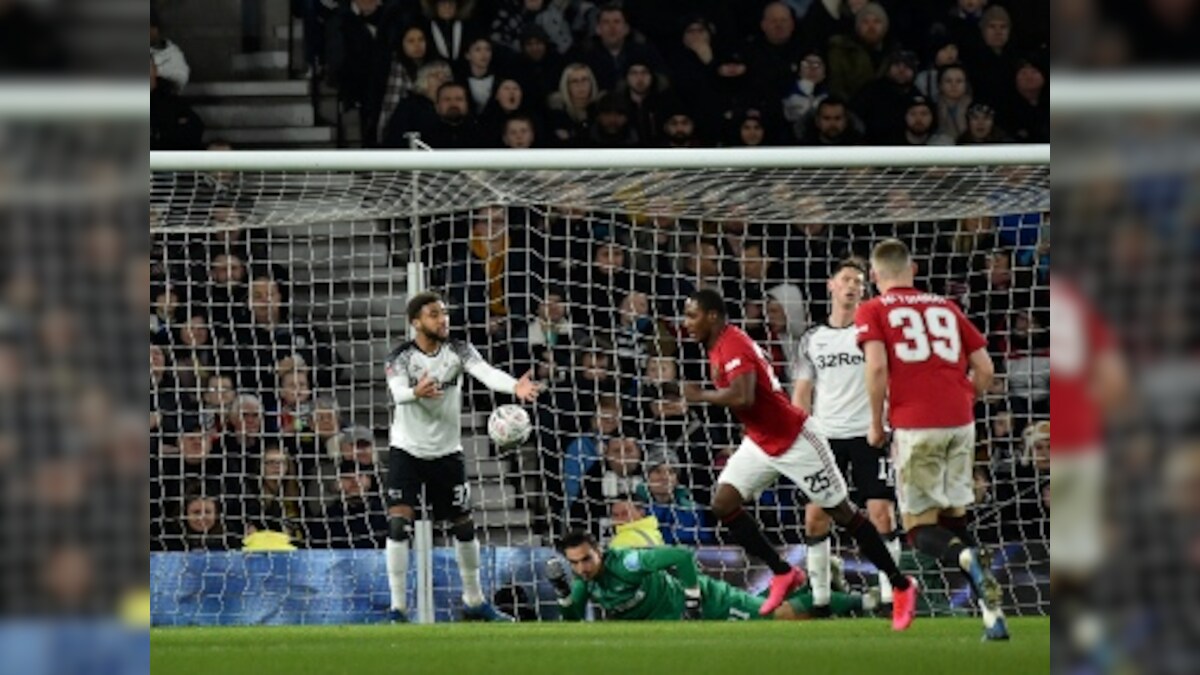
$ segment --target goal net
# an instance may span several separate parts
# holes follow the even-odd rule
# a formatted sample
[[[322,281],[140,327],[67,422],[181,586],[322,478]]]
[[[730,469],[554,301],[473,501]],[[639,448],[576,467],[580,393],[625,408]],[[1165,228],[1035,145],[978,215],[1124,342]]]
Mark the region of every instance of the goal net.
[[[505,451],[492,446],[484,430],[489,411],[512,400],[465,378],[462,427],[475,521],[485,548],[484,586],[500,605],[525,618],[554,618],[558,610],[540,571],[559,533],[586,528],[607,542],[624,521],[654,515],[665,541],[695,547],[706,571],[758,591],[767,572],[745,560],[707,510],[717,474],[740,439],[740,427],[720,408],[683,404],[680,383],[709,381],[705,355],[682,331],[682,302],[695,288],[716,287],[725,295],[733,322],[747,330],[772,357],[776,373],[790,392],[799,336],[828,313],[826,279],[832,262],[866,255],[879,239],[898,236],[913,249],[920,269],[918,285],[954,298],[985,333],[998,368],[997,385],[977,407],[976,497],[971,526],[992,553],[1010,614],[1049,613],[1048,377],[1049,165],[1034,152],[1026,163],[839,167],[834,159],[814,168],[526,169],[399,170],[376,167],[378,153],[360,170],[157,170],[152,173],[150,206],[154,261],[151,322],[152,440],[151,519],[156,623],[321,622],[378,620],[389,604],[384,563],[387,434],[391,413],[383,366],[387,354],[407,337],[406,298],[417,289],[439,290],[449,300],[454,336],[468,340],[493,364],[517,376],[531,369],[547,390],[529,410],[537,428],[526,445]],[[753,512],[792,562],[804,560],[803,497],[783,479],[754,503]],[[460,601],[450,536],[435,525],[425,572],[412,571],[411,595],[428,586],[438,620],[449,620]],[[902,566],[924,577],[926,614],[971,612],[964,580],[906,547]],[[847,536],[834,543],[852,587],[875,584],[874,571]],[[220,553],[243,549],[300,548],[295,554]],[[254,153],[236,153],[227,166],[251,166]]]

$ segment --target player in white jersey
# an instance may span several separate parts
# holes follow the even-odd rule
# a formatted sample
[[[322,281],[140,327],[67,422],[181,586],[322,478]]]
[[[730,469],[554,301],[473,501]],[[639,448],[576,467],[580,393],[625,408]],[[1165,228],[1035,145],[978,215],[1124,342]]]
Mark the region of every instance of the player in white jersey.
[[[898,563],[901,549],[894,521],[894,475],[889,454],[885,449],[873,447],[867,442],[871,413],[865,378],[865,358],[856,341],[855,312],[863,297],[867,276],[865,266],[849,258],[835,265],[827,284],[830,300],[830,313],[826,323],[812,327],[801,337],[793,403],[818,419],[825,432],[843,475],[851,477],[860,504],[865,499],[869,518],[883,539],[892,558]],[[830,542],[831,520],[822,508],[811,503],[806,506],[805,530],[808,547],[807,568],[813,593],[813,617],[830,616],[831,583]],[[889,605],[892,600],[892,588],[886,574],[879,572],[881,602]]]
[[[390,616],[393,622],[407,622],[406,604],[410,530],[423,485],[435,520],[449,522],[456,541],[456,556],[463,587],[464,616],[465,620],[510,621],[514,618],[500,612],[484,599],[480,579],[480,551],[469,506],[470,491],[465,469],[460,426],[463,373],[468,373],[493,391],[512,394],[525,403],[536,400],[541,386],[531,381],[529,372],[518,380],[486,363],[476,349],[467,342],[449,339],[449,315],[440,295],[428,291],[414,296],[407,305],[408,318],[416,334],[413,340],[403,343],[390,354],[386,363],[387,382],[394,410],[388,466],[388,509],[387,570],[392,599]]]

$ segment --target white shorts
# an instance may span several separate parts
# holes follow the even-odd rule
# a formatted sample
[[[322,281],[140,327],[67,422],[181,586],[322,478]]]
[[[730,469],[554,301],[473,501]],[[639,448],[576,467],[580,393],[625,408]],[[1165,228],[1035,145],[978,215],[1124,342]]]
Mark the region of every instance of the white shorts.
[[[1101,517],[1102,494],[1104,479],[1104,456],[1098,451],[1052,456],[1051,463],[1050,497],[1051,501],[1051,570],[1072,573],[1087,573],[1097,568],[1102,560],[1104,539]]]
[[[749,437],[745,437],[718,477],[717,482],[732,485],[748,501],[755,499],[781,475],[785,476],[797,485],[813,503],[823,507],[833,507],[846,500],[848,495],[847,485],[838,467],[828,443],[818,423],[810,417],[804,428],[791,447],[780,456],[770,456]]]
[[[896,484],[897,500],[901,514],[915,515],[934,509],[939,510],[966,507],[974,502],[973,479],[973,468],[975,449],[975,425],[971,424],[959,427],[927,429],[896,429],[893,433],[892,456],[897,477]]]

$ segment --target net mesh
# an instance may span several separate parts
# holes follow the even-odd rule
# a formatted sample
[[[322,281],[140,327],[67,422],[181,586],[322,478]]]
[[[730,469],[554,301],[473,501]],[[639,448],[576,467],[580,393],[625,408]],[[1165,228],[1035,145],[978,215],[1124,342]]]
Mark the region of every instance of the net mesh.
[[[408,263],[421,262],[425,286],[447,295],[457,336],[469,339],[492,364],[516,375],[531,370],[548,390],[530,410],[537,429],[527,445],[502,452],[486,436],[486,415],[510,397],[495,395],[468,378],[464,394],[463,439],[476,521],[485,546],[546,546],[567,528],[585,527],[607,540],[631,504],[657,517],[668,544],[730,546],[706,509],[715,479],[741,431],[721,408],[683,405],[679,383],[708,381],[706,359],[682,333],[682,301],[696,287],[720,288],[733,318],[766,349],[786,387],[800,334],[829,311],[825,279],[834,260],[867,255],[874,242],[894,235],[909,244],[921,269],[917,285],[955,298],[985,333],[999,373],[994,391],[978,405],[977,497],[971,526],[996,555],[1010,613],[1048,613],[1048,457],[1035,432],[1048,417],[1048,166],[894,170],[531,172],[153,174],[150,204],[155,263],[151,317],[152,425],[152,546],[159,550],[239,549],[250,532],[284,532],[298,548],[383,548],[387,530],[383,500],[390,404],[382,367],[387,355],[405,336]],[[803,560],[803,498],[784,480],[755,503],[754,513],[792,561]],[[928,613],[968,611],[962,580],[906,550],[904,566],[924,573]],[[764,571],[723,553],[705,564],[740,585],[761,586]],[[531,616],[553,616],[553,602],[539,602],[534,588],[522,595],[514,578],[485,578],[486,587],[525,598]],[[869,564],[856,558],[852,540],[838,541],[852,583],[874,583]]]

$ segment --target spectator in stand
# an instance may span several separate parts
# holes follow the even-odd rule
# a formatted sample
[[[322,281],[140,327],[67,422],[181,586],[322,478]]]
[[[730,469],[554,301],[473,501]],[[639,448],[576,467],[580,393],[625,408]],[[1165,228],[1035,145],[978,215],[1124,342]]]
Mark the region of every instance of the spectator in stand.
[[[771,2],[763,8],[759,27],[761,34],[753,38],[746,51],[746,63],[756,98],[774,103],[781,98],[794,78],[793,67],[803,58],[805,48],[796,29],[796,20],[791,8],[786,2]]]
[[[178,45],[167,39],[162,35],[161,26],[157,13],[152,9],[150,16],[149,36],[150,42],[150,54],[156,66],[160,84],[169,84],[177,94],[186,86],[190,73],[190,69],[184,54]]]
[[[826,66],[824,58],[814,50],[806,50],[805,55],[799,60],[791,85],[782,98],[783,117],[788,123],[794,139],[798,141],[805,138],[806,131],[811,125],[816,108],[829,94],[829,90]]]
[[[843,100],[832,95],[821,100],[817,105],[816,110],[808,125],[808,131],[802,139],[805,145],[816,146],[848,146],[861,144],[862,138],[854,126],[849,109]]]
[[[439,87],[436,100],[437,123],[423,135],[425,141],[434,148],[449,149],[477,148],[485,146],[483,133],[471,112],[467,87],[456,82],[448,82]]]
[[[939,95],[939,88],[941,71],[949,66],[961,64],[960,56],[962,52],[957,43],[950,40],[943,35],[934,38],[928,53],[927,67],[916,76],[915,83],[920,92],[932,100],[937,100]],[[974,33],[978,35],[978,27]]]
[[[682,40],[665,52],[671,75],[672,91],[690,110],[694,111],[700,123],[711,127],[715,126],[723,108],[721,97],[713,94],[720,87],[717,69],[725,58],[717,52],[714,42],[716,28],[707,18],[697,13],[685,17],[682,23]]]
[[[781,284],[768,290],[768,298],[766,308],[766,322],[768,338],[764,346],[768,346],[772,364],[780,381],[786,385],[791,383],[800,357],[799,348],[801,337],[809,325],[809,317],[807,304],[801,291],[797,286],[790,284]]]
[[[294,545],[303,546],[308,539],[300,485],[293,459],[280,446],[267,446],[262,455],[262,465],[257,493],[245,500],[243,517],[247,535],[260,531],[278,532],[286,535]]]
[[[1011,409],[1017,422],[1017,434],[1021,432],[1030,416],[1037,418],[1048,418],[1050,413],[1049,372],[1050,346],[1050,331],[1043,324],[1038,314],[1028,310],[1022,310],[1014,313],[1011,319],[1011,334],[1008,353],[1005,360]]]
[[[853,100],[864,86],[873,80],[883,65],[884,57],[890,50],[890,42],[888,38],[889,22],[888,14],[881,5],[871,2],[856,13],[853,34],[841,34],[833,36],[829,41],[828,54],[830,93],[846,100]]]
[[[535,137],[532,106],[527,105],[522,87],[518,79],[510,78],[502,78],[497,84],[495,92],[480,116],[480,126],[487,140],[503,145],[503,137],[508,120],[516,116],[522,116],[528,120],[530,128],[529,145],[524,146],[529,148]]]
[[[539,303],[536,314],[530,321],[527,331],[529,348],[532,356],[538,363],[536,378],[543,381],[558,382],[568,378],[571,367],[571,356],[573,347],[583,342],[584,332],[574,326],[569,315],[564,291],[559,286],[550,286]]]
[[[164,347],[153,343],[149,347],[150,385],[150,404],[152,428],[162,423],[162,416],[179,409],[181,404],[180,393],[174,374]]]
[[[330,345],[329,336],[324,332],[291,315],[289,298],[278,279],[281,273],[271,270],[259,270],[252,278],[248,299],[249,321],[236,331],[236,342],[239,347],[239,388],[257,391],[275,389],[275,369],[279,360],[290,355],[299,355],[312,371],[313,381],[322,388],[331,388],[336,378],[337,357]]]
[[[150,340],[151,344],[166,345],[171,344],[176,315],[180,307],[189,304],[180,297],[181,293],[187,293],[190,287],[185,284],[174,284],[162,282],[157,282],[152,285],[151,294],[150,319]]]
[[[894,138],[891,144],[900,145],[923,146],[934,145],[953,145],[953,140],[938,133],[938,118],[933,106],[924,96],[915,96],[910,101],[904,114],[904,129],[902,134]]]
[[[529,315],[528,299],[541,292],[529,271],[538,268],[537,261],[531,258],[526,228],[509,228],[507,208],[494,205],[475,211],[468,248],[455,251],[455,261],[451,263],[447,281],[453,325],[465,327],[469,338],[484,354],[490,363],[505,364],[511,359],[518,363],[528,363],[523,322]]]
[[[969,72],[971,81],[975,84],[978,97],[994,105],[999,105],[1003,103],[1012,89],[1016,70],[1016,61],[1010,43],[1012,24],[1008,11],[1003,6],[995,5],[988,8],[983,14],[980,24],[982,39],[982,45],[963,54],[963,60]]]
[[[538,147],[538,139],[533,120],[526,114],[517,114],[505,120],[503,127],[503,133],[501,137],[502,147],[512,149],[523,149]]]
[[[227,531],[223,521],[220,501],[199,482],[195,482],[183,499],[183,508],[178,525],[162,537],[167,551],[225,551],[240,549],[240,542],[238,537]]]
[[[583,52],[583,62],[587,64],[594,75],[599,90],[612,90],[630,63],[637,61],[645,61],[651,63],[655,71],[665,71],[664,64],[656,49],[648,43],[640,42],[632,33],[625,10],[619,3],[605,4],[599,11],[595,32],[598,39],[592,46]]]
[[[623,80],[618,86],[616,91],[625,101],[630,111],[634,128],[643,146],[654,147],[659,141],[662,103],[661,84],[662,80],[652,69],[648,62],[634,60],[630,63]]]
[[[521,34],[521,46],[515,62],[514,73],[520,80],[527,99],[538,110],[544,109],[551,94],[558,90],[560,77],[563,67],[560,56],[550,47],[550,38],[540,26],[528,24]]]
[[[175,328],[173,358],[177,380],[180,387],[189,392],[191,399],[200,400],[202,393],[201,389],[210,375],[220,369],[232,369],[235,365],[230,358],[232,354],[221,350],[219,345],[215,344],[215,337],[210,329],[204,312],[197,307],[179,309]]]
[[[692,113],[681,107],[677,106],[673,109],[669,109],[663,114],[662,145],[668,148],[676,148],[699,147],[705,145],[699,137],[695,118]]]
[[[1044,69],[1033,58],[1019,61],[1014,78],[1015,82],[1014,93],[1008,97],[1007,106],[1003,109],[1003,127],[1011,132],[1017,142],[1028,143],[1046,143],[1050,141],[1049,120],[1049,83]]]
[[[431,36],[436,54],[449,63],[455,63],[464,56],[472,37],[485,33],[471,21],[476,6],[473,0],[421,0],[423,11],[428,20],[427,31]]]
[[[638,548],[662,546],[666,545],[659,527],[659,523],[655,515],[647,515],[644,509],[633,498],[622,494],[610,503],[610,517],[614,530],[614,536],[608,543],[608,548]]]
[[[429,62],[429,37],[421,25],[410,25],[400,33],[400,40],[393,51],[384,88],[381,112],[376,130],[381,144],[385,141],[387,127],[402,101],[415,93],[419,93],[417,77],[420,67]]]
[[[589,135],[590,122],[592,106],[602,95],[592,70],[586,64],[574,63],[567,66],[561,74],[557,92],[550,96],[548,102],[549,112],[548,123],[553,140],[559,145],[569,147],[580,146],[584,144]]]
[[[988,104],[981,102],[974,102],[967,111],[967,128],[958,139],[958,145],[990,143],[1008,143],[1012,140],[1004,131],[995,125],[995,116],[994,109]]]
[[[500,81],[496,73],[496,65],[492,43],[486,36],[480,35],[471,39],[463,60],[459,62],[455,80],[467,88],[471,114],[480,116],[493,99]]]
[[[210,248],[210,260],[205,286],[209,312],[215,337],[222,343],[222,350],[234,350],[233,339],[235,327],[247,321],[246,310],[248,299],[247,280],[248,275],[245,261],[235,247],[215,246]]]
[[[376,488],[375,475],[352,461],[343,461],[339,466],[337,482],[340,496],[325,511],[324,526],[322,534],[314,538],[314,546],[340,549],[383,549],[387,535],[388,525],[384,503]]]
[[[377,130],[383,105],[383,98],[390,72],[391,52],[390,27],[384,24],[384,12],[381,8],[381,0],[350,0],[334,18],[330,30],[329,53],[329,68],[338,90],[339,103],[344,110],[359,110],[364,147],[377,147]]]
[[[159,87],[157,69],[154,58],[150,59],[150,116],[151,150],[198,150],[202,148],[202,139],[204,132],[204,123],[194,111],[168,87]]]
[[[769,139],[762,112],[755,108],[731,111],[728,128],[725,133],[726,141],[723,145],[730,147],[757,147],[772,144],[773,139]]]
[[[492,40],[496,45],[506,47],[518,54],[522,49],[522,38],[528,26],[537,26],[542,30],[558,54],[566,54],[573,44],[573,36],[569,25],[560,9],[548,0],[507,0],[497,11],[492,24]]]
[[[212,372],[207,377],[204,383],[201,405],[203,413],[215,415],[217,430],[224,430],[225,417],[238,395],[234,378],[227,374],[220,372]]]
[[[577,437],[566,448],[563,454],[562,476],[563,480],[563,493],[568,507],[583,494],[583,478],[602,457],[608,439],[620,432],[621,406],[617,397],[612,394],[605,394],[598,397],[595,412],[591,420],[590,432]]]
[[[631,122],[629,109],[625,101],[616,94],[609,93],[597,101],[593,109],[593,118],[586,143],[589,147],[604,148],[632,148],[641,145],[636,129]]]
[[[309,371],[301,358],[284,358],[277,372],[278,389],[276,395],[276,408],[271,415],[275,427],[287,440],[310,431],[312,427],[312,392],[309,381]]]
[[[776,268],[777,264],[767,251],[761,241],[751,241],[744,246],[739,261],[739,274],[736,279],[725,285],[725,296],[740,298],[742,302],[738,312],[732,315],[742,322],[742,328],[749,333],[765,339],[764,329],[765,305],[768,289],[783,275]]]
[[[679,484],[678,474],[675,467],[679,460],[670,449],[658,448],[648,453],[642,467],[646,481],[635,486],[635,496],[643,503],[648,504],[648,511],[658,519],[661,534],[668,545],[696,545],[712,543],[715,539],[714,532],[707,524],[702,510],[696,503],[687,487]]]
[[[982,46],[980,26],[984,10],[988,3],[988,0],[956,0],[955,5],[950,9],[944,23],[945,39],[967,51],[972,51]]]
[[[937,128],[940,135],[952,140],[956,140],[967,131],[967,112],[973,101],[972,90],[965,69],[959,64],[943,67],[938,76],[938,95],[930,99],[936,101],[937,111]]]
[[[418,69],[415,83],[414,94],[402,99],[386,125],[383,140],[384,146],[390,148],[409,148],[409,143],[404,134],[412,132],[427,134],[439,123],[436,105],[439,90],[443,85],[452,81],[453,77],[449,64],[440,60],[426,63]]]
[[[595,463],[582,477],[582,499],[575,500],[570,507],[571,526],[603,531],[608,525],[608,502],[619,495],[633,493],[644,480],[641,475],[642,451],[637,441],[631,438],[618,436],[608,439],[604,451],[604,461]]]
[[[894,143],[904,133],[906,124],[905,113],[918,92],[913,84],[917,62],[915,53],[904,50],[898,50],[889,54],[884,62],[883,75],[864,86],[852,103],[852,107],[866,127],[866,138],[869,143],[876,144]]]
[[[259,396],[249,393],[238,394],[226,412],[224,428],[225,433],[221,441],[223,455],[228,458],[238,458],[244,463],[255,461],[261,456],[265,441],[264,436],[266,419],[264,406]],[[225,493],[236,494],[247,493],[250,486],[243,483],[241,476],[226,476]]]

